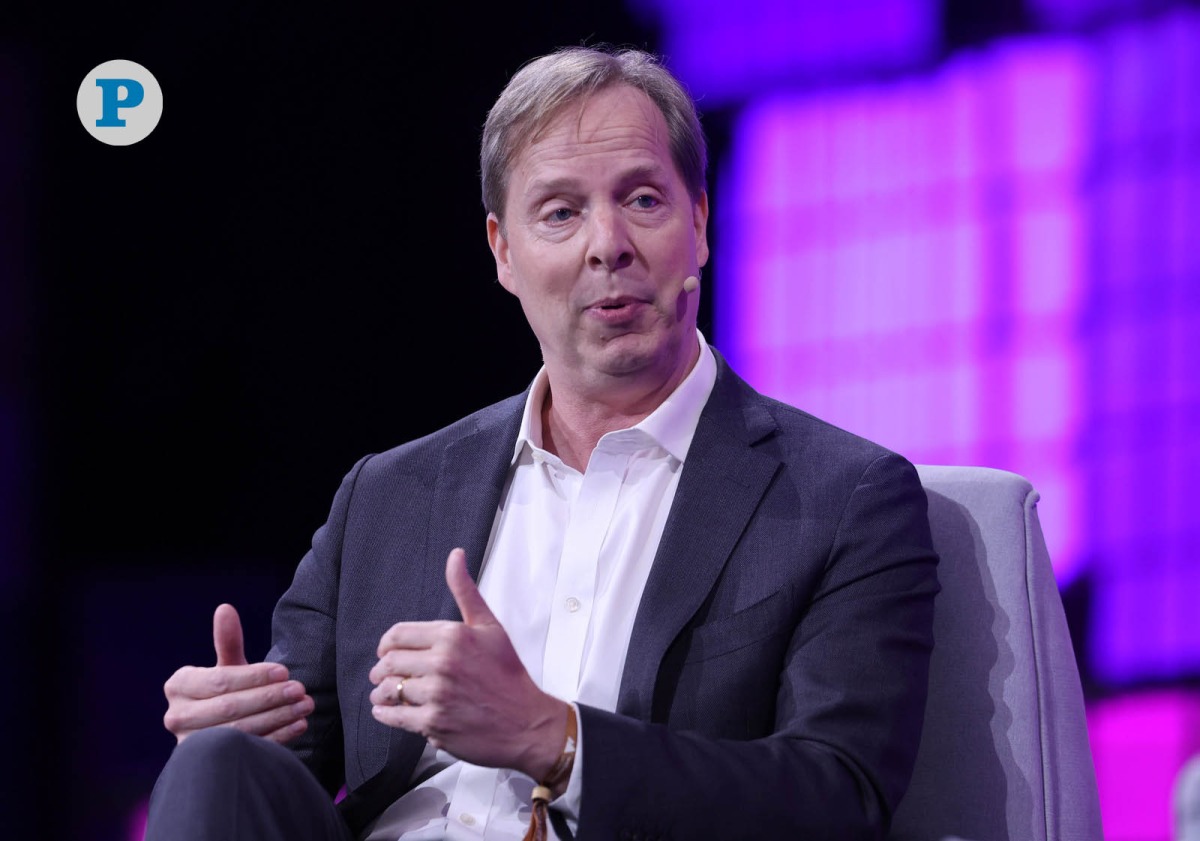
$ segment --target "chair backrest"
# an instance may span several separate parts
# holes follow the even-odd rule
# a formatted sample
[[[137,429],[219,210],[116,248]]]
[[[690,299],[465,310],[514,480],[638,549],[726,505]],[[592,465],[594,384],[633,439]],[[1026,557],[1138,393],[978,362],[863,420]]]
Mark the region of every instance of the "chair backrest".
[[[1080,679],[1060,598],[1037,513],[1038,492],[1020,475],[988,468],[921,465],[917,468],[929,499],[929,514],[934,546],[940,555],[939,576],[943,588],[936,601],[929,696],[916,767],[910,789],[896,813],[890,838],[896,841],[938,841],[949,838],[994,841],[1102,841],[1101,820]]]

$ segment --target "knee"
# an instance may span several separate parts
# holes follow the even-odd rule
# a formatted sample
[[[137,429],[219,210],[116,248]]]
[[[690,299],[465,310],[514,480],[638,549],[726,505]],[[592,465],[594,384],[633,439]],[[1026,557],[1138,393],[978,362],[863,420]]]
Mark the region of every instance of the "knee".
[[[248,734],[230,727],[212,727],[191,734],[176,746],[168,762],[169,767],[202,768],[227,774],[249,769],[272,759],[276,751],[287,750],[261,737]]]
[[[232,727],[211,727],[196,732],[190,735],[177,745],[174,752],[186,756],[221,757],[254,749],[254,742],[259,740],[259,737],[249,735]]]
[[[264,738],[227,727],[215,727],[194,733],[176,745],[152,792],[146,839],[179,839],[278,838],[308,837],[317,816],[329,821],[329,814],[340,821],[330,801],[322,805],[316,781],[290,749]]]

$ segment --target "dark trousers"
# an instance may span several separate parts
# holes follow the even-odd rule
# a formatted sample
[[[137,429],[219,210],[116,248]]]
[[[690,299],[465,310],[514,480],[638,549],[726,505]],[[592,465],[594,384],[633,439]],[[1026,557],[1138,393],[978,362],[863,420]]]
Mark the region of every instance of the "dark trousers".
[[[298,758],[285,746],[226,727],[215,727],[191,735],[175,748],[156,784],[151,797],[145,841],[237,841],[241,839],[271,841],[352,841],[352,836],[327,793]]]

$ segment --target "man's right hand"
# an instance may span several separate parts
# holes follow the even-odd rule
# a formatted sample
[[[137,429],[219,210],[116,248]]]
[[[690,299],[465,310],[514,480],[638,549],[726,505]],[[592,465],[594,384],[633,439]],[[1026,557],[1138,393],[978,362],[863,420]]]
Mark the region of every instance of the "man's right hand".
[[[169,707],[164,717],[164,725],[181,742],[192,733],[211,726],[229,726],[282,743],[292,740],[307,730],[306,716],[312,712],[314,703],[301,682],[288,679],[288,671],[283,665],[270,663],[248,664],[245,657],[242,628],[237,612],[231,605],[222,604],[214,611],[213,636],[217,659],[216,667],[185,666],[174,673],[163,686]]]

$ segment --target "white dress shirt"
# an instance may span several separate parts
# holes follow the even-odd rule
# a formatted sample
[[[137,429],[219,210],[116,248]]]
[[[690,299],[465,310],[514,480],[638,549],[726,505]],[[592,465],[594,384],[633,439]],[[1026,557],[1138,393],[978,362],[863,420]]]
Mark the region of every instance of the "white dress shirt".
[[[635,616],[700,415],[715,382],[716,362],[700,331],[698,362],[677,389],[649,416],[631,428],[606,433],[599,441],[582,474],[542,447],[541,411],[549,384],[543,367],[530,389],[502,501],[496,515],[479,582],[480,592],[506,631],[527,672],[542,690],[563,700],[614,711]],[[521,841],[529,824],[533,781],[521,772],[476,766],[428,745],[413,775],[420,782],[384,812],[367,835],[368,841],[479,841]],[[585,737],[581,727],[574,767],[566,792],[553,803],[574,831],[581,804]]]

